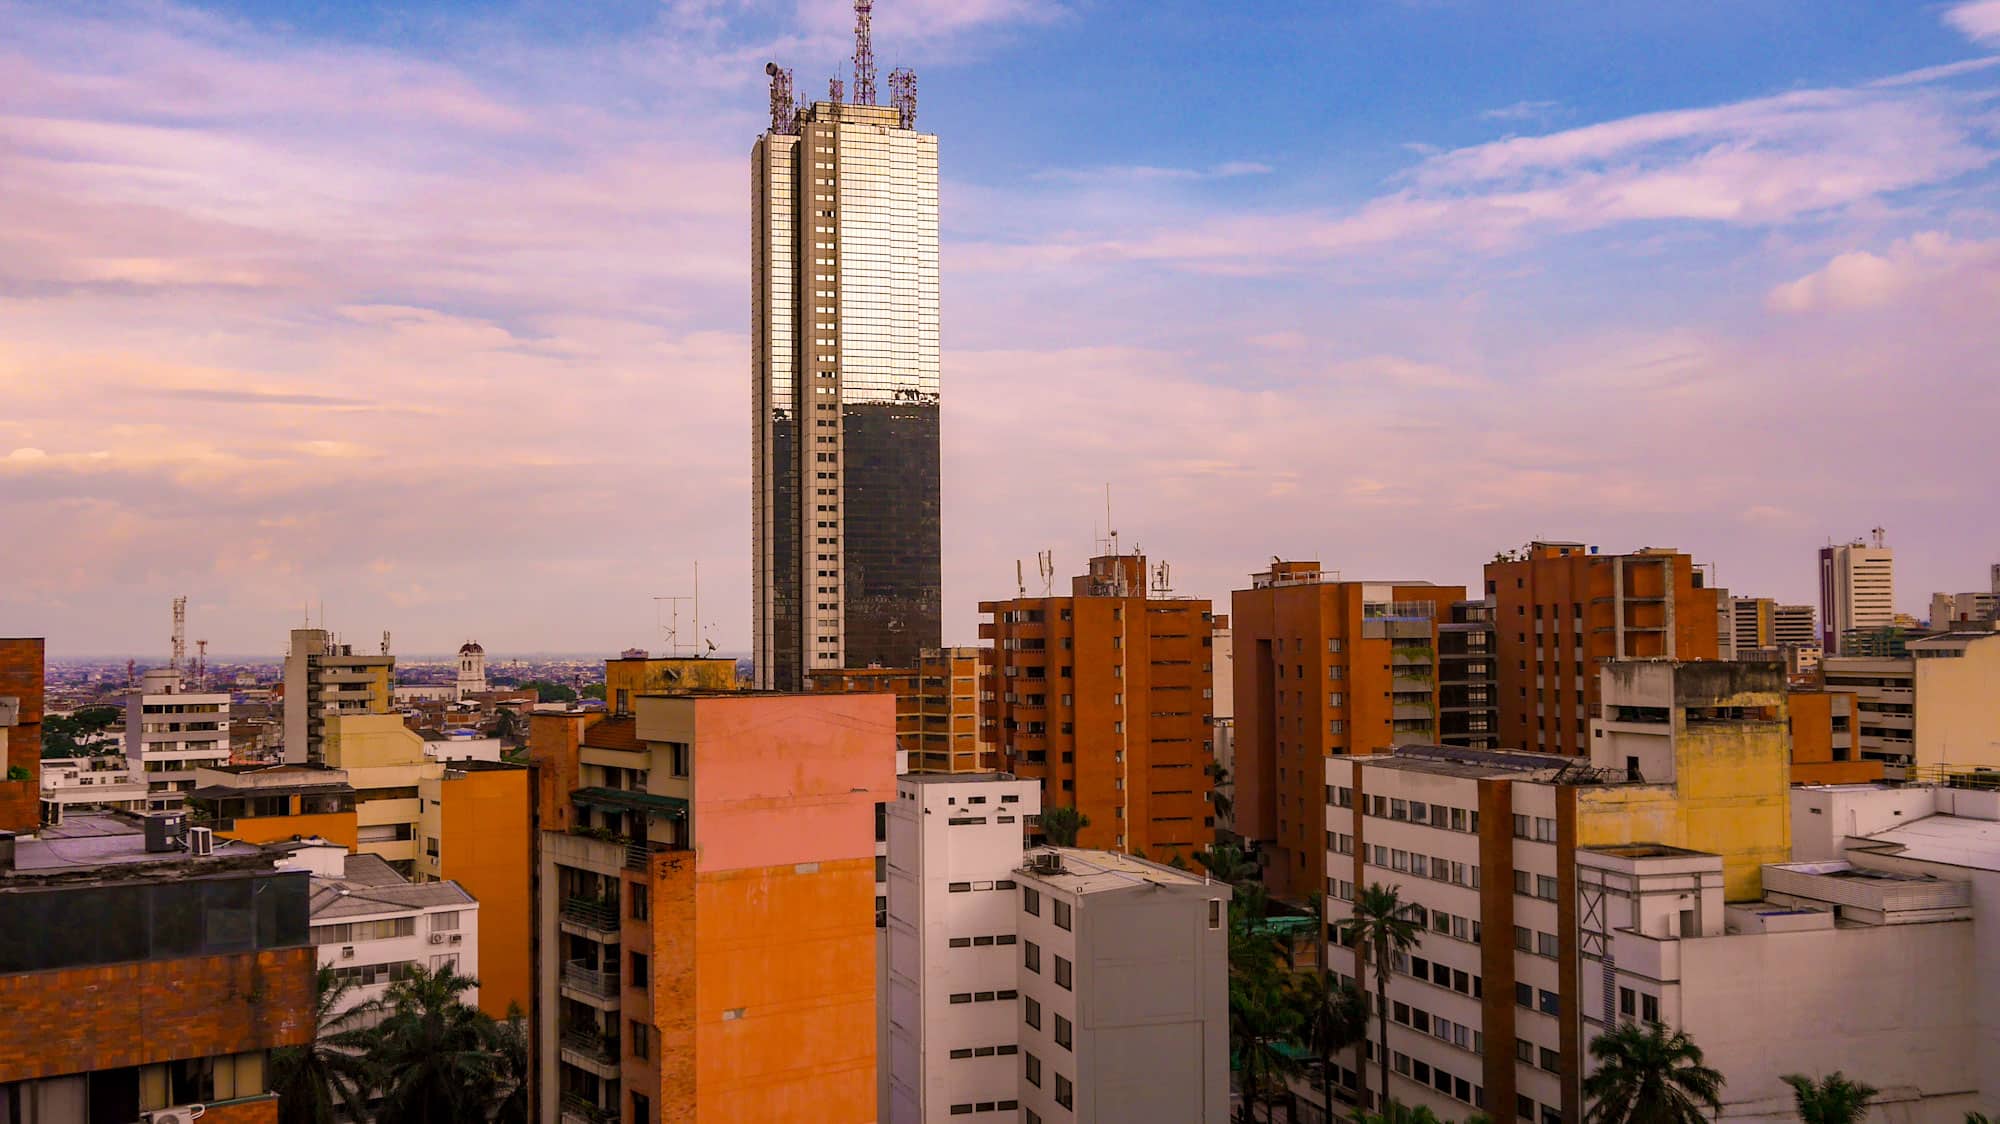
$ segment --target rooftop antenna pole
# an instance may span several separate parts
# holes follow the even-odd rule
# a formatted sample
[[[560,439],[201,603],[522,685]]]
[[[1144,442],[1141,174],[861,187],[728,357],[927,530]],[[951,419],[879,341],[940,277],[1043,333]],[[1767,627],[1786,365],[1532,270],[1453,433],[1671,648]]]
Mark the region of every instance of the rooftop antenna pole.
[[[844,83],[841,79],[834,77],[829,79],[829,100],[835,104],[842,104],[845,99]]]
[[[792,70],[778,67],[774,61],[766,65],[766,73],[770,80],[770,132],[774,135],[790,135],[796,132],[797,105],[794,99]]]
[[[1017,580],[1017,596],[1025,598],[1025,587],[1022,562],[1017,558],[1016,562]]]
[[[380,651],[383,656],[389,656],[391,649],[391,632],[388,630],[384,630],[381,637]]]
[[[199,691],[207,690],[206,663],[206,649],[208,642],[204,639],[197,639],[196,644],[197,649],[196,676]]]
[[[170,668],[177,671],[181,669],[186,656],[185,628],[187,597],[183,595],[175,597],[172,602],[173,626],[171,644]]]
[[[1885,529],[1879,525],[1871,529],[1874,541],[1874,545],[1876,549],[1885,549]]]
[[[1038,568],[1042,579],[1043,597],[1051,596],[1054,571],[1053,560],[1053,550],[1038,551]]]
[[[917,109],[917,96],[916,75],[909,68],[898,68],[891,71],[888,77],[891,104],[897,112],[899,128],[907,130],[914,128]]]
[[[872,0],[854,0],[855,22],[855,50],[852,59],[854,70],[854,105],[876,105],[876,70],[871,41],[870,21],[872,9]]]

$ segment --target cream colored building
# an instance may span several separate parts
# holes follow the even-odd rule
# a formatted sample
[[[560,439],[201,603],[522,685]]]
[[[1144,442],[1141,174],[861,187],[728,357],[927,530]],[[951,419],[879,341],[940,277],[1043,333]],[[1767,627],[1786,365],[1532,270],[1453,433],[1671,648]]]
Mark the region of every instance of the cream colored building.
[[[1846,635],[1851,631],[1881,628],[1895,624],[1893,572],[1893,550],[1883,545],[1879,533],[1874,547],[1860,541],[1823,548],[1820,553],[1821,615],[1824,645],[1828,653],[1839,654],[1847,651]]]
[[[422,790],[443,780],[447,766],[427,755],[425,739],[407,728],[398,714],[329,714],[324,721],[322,764],[343,772],[354,791],[358,852],[376,855],[405,875],[417,872],[422,848],[419,829],[426,805]]]
[[[393,702],[393,656],[356,654],[351,645],[336,643],[331,633],[321,629],[294,629],[290,636],[290,646],[284,667],[284,761],[293,764],[322,764],[327,720],[335,715],[390,714]]]
[[[144,671],[140,688],[127,696],[125,728],[126,758],[133,775],[147,783],[154,798],[183,799],[195,786],[195,770],[227,763],[231,754],[229,693],[186,692],[180,672],[171,668]]]
[[[1933,779],[1931,774],[1968,769],[2000,769],[2000,632],[1954,632],[1908,643],[1913,665],[1915,716],[1914,763],[1920,779]]]
[[[1858,696],[1858,725],[1855,744],[1861,758],[1883,761],[1892,771],[1907,768],[1915,759],[1917,719],[1914,658],[1827,656],[1821,665],[1825,690],[1850,692]]]

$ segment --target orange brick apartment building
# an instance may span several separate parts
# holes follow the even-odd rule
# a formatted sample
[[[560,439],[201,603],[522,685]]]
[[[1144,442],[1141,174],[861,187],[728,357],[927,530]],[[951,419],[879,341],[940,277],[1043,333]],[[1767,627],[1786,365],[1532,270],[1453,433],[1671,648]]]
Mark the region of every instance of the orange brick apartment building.
[[[1076,842],[1079,847],[1141,853],[1159,862],[1204,846],[1214,838],[1211,790],[1213,691],[1212,631],[1217,625],[1209,601],[1149,591],[1146,559],[1139,555],[1108,555],[1090,559],[1088,574],[1074,578],[1070,597],[1026,597],[981,603],[980,637],[991,641],[981,689],[982,719],[1002,770],[1043,782],[1043,808],[1075,807],[1090,819]]]
[[[1657,658],[1711,660],[1719,658],[1719,597],[1689,556],[1665,547],[1609,556],[1578,542],[1537,542],[1488,562],[1484,574],[1487,598],[1494,603],[1500,745],[1538,752],[1588,756],[1588,720],[1598,714],[1598,663],[1611,658]]]
[[[1233,592],[1230,618],[1234,634],[1235,724],[1234,815],[1239,835],[1266,844],[1265,876],[1274,894],[1299,898],[1326,885],[1325,758],[1383,752],[1398,744],[1435,744],[1439,739],[1439,631],[1452,625],[1454,605],[1465,600],[1465,587],[1415,582],[1343,581],[1322,571],[1319,562],[1274,560],[1269,571],[1252,576],[1252,588]]]
[[[894,798],[895,702],[888,694],[709,693],[636,695],[626,714],[538,710],[531,718],[531,750],[541,774],[536,922],[540,1120],[865,1124],[877,1118],[876,993],[876,806]]]

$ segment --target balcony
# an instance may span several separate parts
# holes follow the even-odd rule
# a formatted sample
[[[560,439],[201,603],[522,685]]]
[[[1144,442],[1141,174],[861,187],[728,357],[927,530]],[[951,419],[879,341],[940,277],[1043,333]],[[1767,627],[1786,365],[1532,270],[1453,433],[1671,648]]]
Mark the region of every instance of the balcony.
[[[588,1070],[602,1077],[617,1077],[619,1060],[618,1040],[614,1038],[607,1038],[594,1029],[579,1027],[565,1029],[560,1036],[559,1042],[564,1061]]]
[[[619,1118],[618,1109],[602,1107],[589,1097],[575,1093],[564,1093],[561,1098],[561,1116],[565,1124],[617,1124]]]
[[[620,976],[616,969],[606,970],[593,969],[583,962],[570,962],[563,965],[561,979],[563,988],[598,999],[618,999],[620,992]]]
[[[1433,650],[1427,646],[1409,645],[1397,645],[1392,650],[1392,665],[1399,667],[1429,667],[1433,661]]]
[[[563,923],[588,931],[586,935],[607,936],[615,940],[621,926],[617,903],[601,899],[583,898],[569,898],[563,902],[560,911],[560,918]]]
[[[627,870],[644,871],[649,869],[652,856],[674,849],[669,844],[648,840],[627,840],[625,844],[625,866]]]
[[[1434,717],[1433,710],[1427,702],[1421,704],[1397,702],[1392,708],[1392,719],[1398,721],[1428,721]]]

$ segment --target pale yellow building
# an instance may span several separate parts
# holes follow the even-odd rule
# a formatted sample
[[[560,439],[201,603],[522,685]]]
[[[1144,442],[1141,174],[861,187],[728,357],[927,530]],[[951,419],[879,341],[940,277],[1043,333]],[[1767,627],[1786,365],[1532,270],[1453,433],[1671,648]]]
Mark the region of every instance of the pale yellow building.
[[[1932,775],[1977,769],[2000,769],[2000,633],[1982,631],[1949,633],[1910,642],[1908,646],[1913,663],[1915,696],[1915,767],[1918,779],[1935,779]]]

